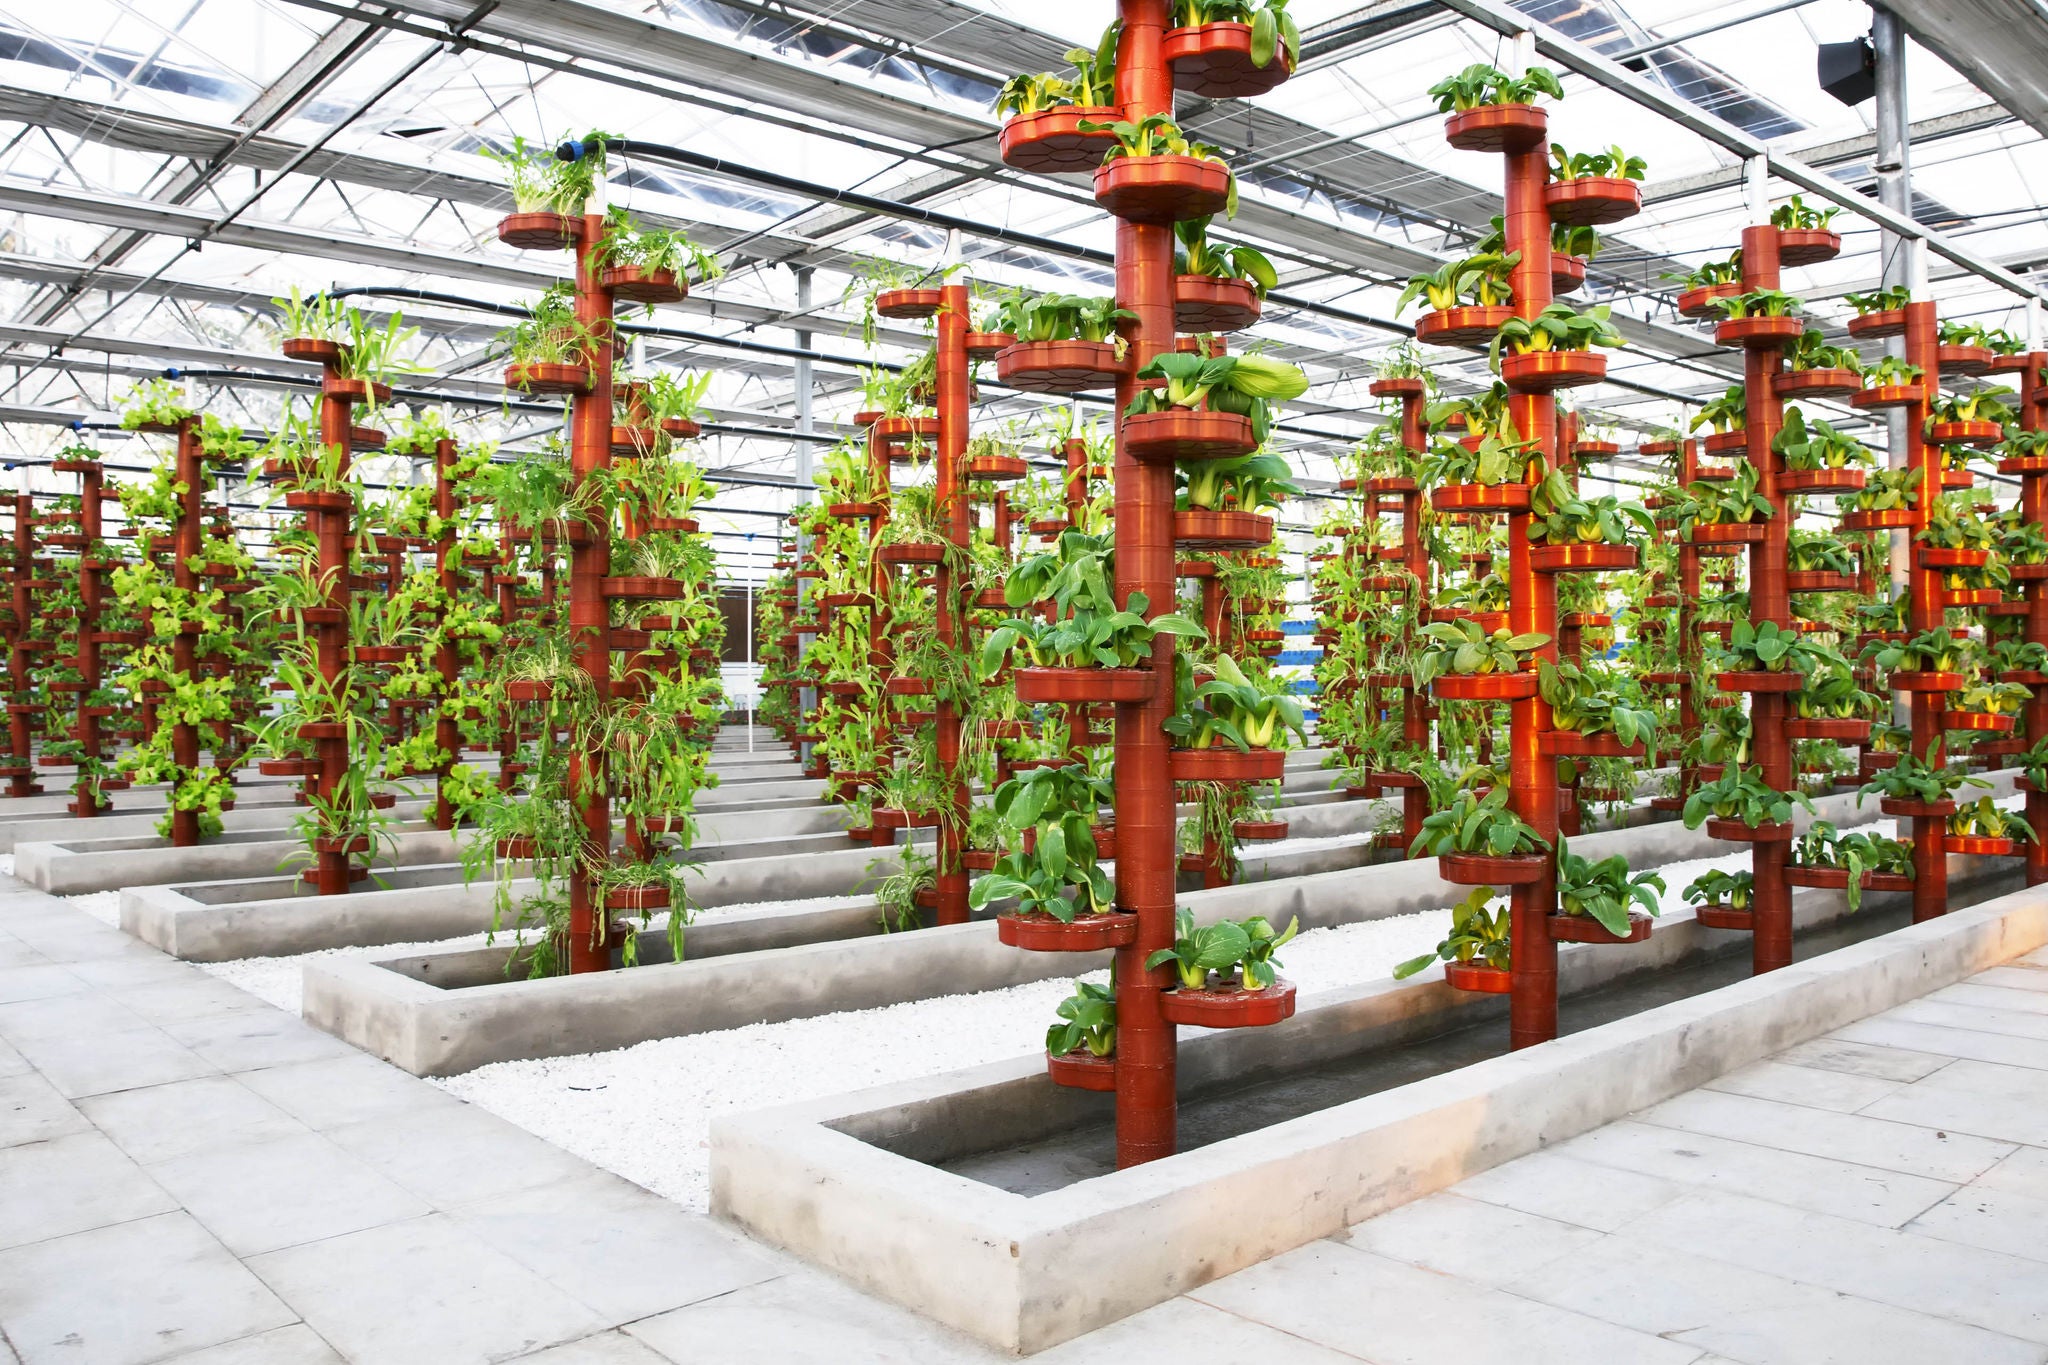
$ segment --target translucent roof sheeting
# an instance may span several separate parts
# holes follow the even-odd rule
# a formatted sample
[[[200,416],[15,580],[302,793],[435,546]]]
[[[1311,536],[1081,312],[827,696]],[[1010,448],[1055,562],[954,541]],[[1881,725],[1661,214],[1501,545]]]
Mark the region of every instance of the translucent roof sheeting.
[[[1024,177],[1000,166],[989,99],[1015,71],[1059,68],[1065,48],[1098,40],[1112,6],[991,0],[658,0],[654,5],[568,0],[399,0],[374,7],[278,0],[187,0],[175,5],[79,1],[0,14],[0,413],[8,455],[39,457],[69,438],[52,419],[104,417],[133,380],[180,366],[252,428],[274,419],[295,366],[277,357],[273,294],[348,289],[366,310],[401,309],[422,331],[420,401],[444,401],[482,436],[541,441],[560,423],[542,404],[506,409],[490,341],[506,320],[466,304],[519,305],[553,278],[561,262],[500,246],[492,229],[509,202],[490,151],[595,129],[684,149],[696,165],[615,156],[610,197],[723,253],[730,273],[654,319],[645,363],[715,371],[702,465],[729,482],[711,518],[732,575],[757,580],[807,454],[843,434],[861,396],[857,363],[906,361],[923,338],[886,324],[872,353],[852,331],[845,289],[863,256],[937,266],[956,253],[984,284],[1105,293],[1111,233],[1081,177]],[[1315,388],[1287,417],[1279,443],[1311,483],[1334,477],[1333,458],[1384,418],[1365,390],[1378,359],[1407,332],[1393,305],[1407,276],[1465,251],[1499,209],[1498,161],[1448,148],[1427,86],[1470,62],[1503,60],[1508,40],[1450,8],[1401,0],[1294,0],[1307,51],[1297,75],[1257,102],[1180,100],[1189,131],[1227,149],[1242,178],[1244,208],[1216,233],[1261,246],[1280,264],[1283,284],[1248,337],[1308,367]],[[1630,344],[1611,360],[1611,383],[1575,395],[1587,420],[1639,432],[1672,422],[1731,382],[1740,362],[1674,313],[1672,273],[1730,253],[1750,215],[1734,153],[1569,71],[1552,135],[1575,150],[1619,143],[1649,161],[1645,211],[1607,235],[1584,297],[1611,304]],[[1815,84],[1814,45],[1866,33],[1871,11],[1853,0],[1724,5],[1698,0],[1518,0],[1519,11],[1599,53],[1631,62],[1643,80],[1862,191],[1871,186],[1872,104],[1843,107]],[[2048,155],[2041,134],[1917,43],[1907,64],[1917,218],[2036,285],[2048,263]],[[1844,294],[1879,283],[1882,236],[1870,221],[1844,212],[1842,256],[1786,278],[1822,325],[1840,328]],[[1933,258],[1928,274],[1944,315],[2026,330],[2027,306],[2014,291]],[[1050,401],[988,386],[976,427],[1037,422]],[[1482,354],[1431,351],[1438,380],[1453,392],[1492,381]],[[814,433],[797,433],[796,356],[812,354]]]

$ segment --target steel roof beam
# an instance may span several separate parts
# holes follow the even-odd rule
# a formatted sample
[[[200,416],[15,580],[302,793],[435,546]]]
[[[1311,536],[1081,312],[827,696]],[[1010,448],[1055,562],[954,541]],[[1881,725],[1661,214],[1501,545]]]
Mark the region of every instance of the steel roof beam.
[[[1438,0],[1443,5],[1505,36],[1531,33],[1537,52],[1741,157],[1763,159],[1771,173],[1806,192],[1845,208],[1901,236],[1924,242],[1928,250],[2023,297],[2048,299],[2048,293],[1943,234],[1886,208],[1800,160],[1772,151],[1766,142],[1658,86],[1547,25],[1528,17],[1501,0]]]

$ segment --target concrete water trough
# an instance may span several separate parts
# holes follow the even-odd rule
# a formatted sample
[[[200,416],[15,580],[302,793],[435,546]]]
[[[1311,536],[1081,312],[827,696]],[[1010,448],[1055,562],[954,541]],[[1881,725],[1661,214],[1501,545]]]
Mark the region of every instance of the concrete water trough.
[[[1886,914],[1899,929],[1799,960],[1788,968],[1647,1007],[1527,1050],[1499,1054],[1333,1102],[1305,1083],[1313,1102],[1274,1122],[1242,1102],[1247,1082],[1413,1054],[1478,1022],[1505,1044],[1504,1001],[1453,991],[1434,967],[1407,983],[1384,981],[1306,996],[1292,1020],[1262,1030],[1182,1030],[1177,1077],[1184,1116],[1206,1097],[1237,1110],[1239,1126],[1171,1157],[1122,1171],[1070,1157],[1069,1135],[1107,1123],[1112,1097],[1054,1086],[1041,1055],[716,1121],[710,1126],[712,1212],[865,1288],[1007,1351],[1033,1353],[1659,1100],[2048,943],[2048,888],[2031,888],[1907,927],[1908,896],[1873,898],[1849,921],[1841,892],[1799,891],[1792,907],[1808,950]],[[1703,928],[1684,910],[1667,914],[1646,944],[1562,947],[1558,989],[1567,1000],[1657,983],[1658,974],[1705,976],[1718,963],[1747,972],[1747,936]],[[1958,906],[2020,878],[2013,861],[1950,859]]]
[[[417,1075],[449,1075],[498,1061],[606,1050],[657,1038],[1001,988],[1100,967],[1109,955],[1027,953],[1002,944],[990,919],[876,938],[871,909],[866,928],[843,910],[767,911],[777,944],[755,947],[741,935],[769,931],[760,924],[722,936],[709,923],[691,932],[685,962],[650,962],[627,970],[539,979],[507,979],[505,951],[320,959],[304,966],[303,1013],[310,1022]],[[1201,921],[1261,913],[1278,924],[1298,916],[1304,930],[1449,906],[1465,893],[1438,877],[1434,859],[1346,867],[1262,881],[1255,861],[1240,885],[1180,895]],[[1573,846],[1590,858],[1621,851],[1639,868],[1725,854],[1729,846],[1670,821],[1581,836]],[[1859,809],[1850,795],[1816,801],[1819,817],[1846,826],[1878,818],[1874,802]]]

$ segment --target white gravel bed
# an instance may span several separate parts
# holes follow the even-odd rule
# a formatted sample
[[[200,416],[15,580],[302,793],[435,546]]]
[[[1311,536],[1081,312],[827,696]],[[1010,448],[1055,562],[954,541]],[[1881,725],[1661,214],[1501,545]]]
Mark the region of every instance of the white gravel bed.
[[[459,951],[490,946],[491,935],[479,933],[440,940],[338,948],[302,954],[194,964],[279,1008],[296,1014],[302,1011],[303,966],[310,961],[334,958],[390,958],[410,955]],[[866,902],[873,898],[855,896],[744,904],[701,908],[696,911],[692,922],[697,924],[746,911],[835,909]],[[510,932],[500,932],[495,941],[509,953],[516,941]],[[653,916],[653,932],[665,932],[668,917],[665,912]],[[70,898],[82,905],[96,897]]]
[[[1013,1058],[1039,1049],[1056,1006],[1072,989],[1065,977],[1016,987],[650,1042],[611,1052],[501,1063],[433,1083],[693,1210],[707,1206],[707,1126],[717,1115],[781,1105]],[[1305,994],[1385,979],[1399,962],[1433,950],[1450,926],[1445,908],[1306,932],[1280,952],[1286,974]],[[1683,886],[1711,867],[1735,872],[1750,865],[1747,847],[1726,855],[1665,866],[1667,910],[1683,906]]]

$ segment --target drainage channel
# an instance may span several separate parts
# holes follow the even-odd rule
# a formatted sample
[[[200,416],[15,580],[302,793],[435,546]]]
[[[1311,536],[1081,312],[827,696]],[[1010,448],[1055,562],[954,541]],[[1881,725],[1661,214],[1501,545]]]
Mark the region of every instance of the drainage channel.
[[[1211,1088],[1181,1097],[1179,1129],[1181,1151],[1191,1150],[1483,1061],[1507,1050],[1503,1019],[1492,1018],[1398,1048],[1375,1049],[1289,1073],[1263,1072],[1255,1083]],[[1020,1195],[1035,1196],[1114,1172],[1114,1128],[1106,1121],[1028,1144],[956,1157],[937,1164],[943,1169]],[[1623,978],[1610,986],[1560,1000],[1560,1032],[1569,1035],[1744,980],[1751,972],[1751,950],[1745,940],[1732,940],[1725,950],[1688,960],[1668,970]],[[1910,922],[1911,896],[1904,894],[1869,895],[1860,912],[1794,936],[1794,961],[1803,961],[1904,927]],[[1951,887],[1950,906],[1962,909],[2020,888],[2021,878],[2014,872]]]

